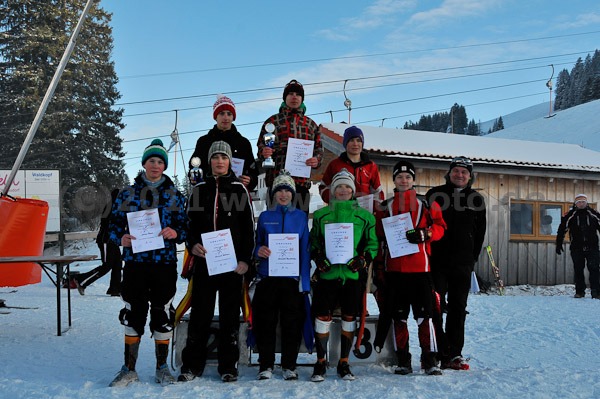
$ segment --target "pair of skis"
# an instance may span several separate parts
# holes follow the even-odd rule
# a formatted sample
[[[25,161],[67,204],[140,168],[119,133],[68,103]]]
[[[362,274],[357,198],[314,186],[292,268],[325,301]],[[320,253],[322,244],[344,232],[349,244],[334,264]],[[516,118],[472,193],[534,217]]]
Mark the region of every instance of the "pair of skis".
[[[488,245],[486,248],[492,269],[494,275],[495,283],[499,290],[501,295],[504,295],[504,287],[503,282],[500,278],[499,269],[494,260],[492,252],[491,246]]]

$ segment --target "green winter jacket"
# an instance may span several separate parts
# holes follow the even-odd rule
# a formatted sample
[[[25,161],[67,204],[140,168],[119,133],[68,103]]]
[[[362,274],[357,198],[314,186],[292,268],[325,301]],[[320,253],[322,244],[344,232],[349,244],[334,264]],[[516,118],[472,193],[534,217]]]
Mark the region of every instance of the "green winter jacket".
[[[310,233],[311,249],[313,256],[319,252],[326,253],[325,238],[325,225],[331,223],[353,223],[354,227],[353,231],[354,237],[354,256],[369,254],[368,258],[373,259],[377,253],[378,245],[375,230],[375,219],[373,215],[359,206],[357,201],[355,199],[348,201],[331,201],[330,205],[314,212],[312,229]],[[320,272],[319,278],[329,280],[340,279],[344,281],[347,279],[357,280],[359,276],[359,272],[353,272],[348,269],[345,264],[334,264],[329,272]]]

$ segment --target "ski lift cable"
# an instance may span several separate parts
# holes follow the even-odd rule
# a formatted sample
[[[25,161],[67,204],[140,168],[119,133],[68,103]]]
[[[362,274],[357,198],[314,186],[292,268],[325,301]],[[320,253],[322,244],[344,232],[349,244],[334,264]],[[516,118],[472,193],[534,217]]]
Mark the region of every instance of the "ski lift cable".
[[[520,59],[478,64],[442,68],[427,70],[423,70],[372,76],[368,76],[353,78],[319,82],[302,84],[305,86],[310,86],[330,84],[340,83],[343,81],[366,80],[386,78],[398,76],[414,75],[419,74],[431,73],[482,67],[502,65],[514,63],[539,60],[558,57],[563,57],[593,52],[595,50],[587,50],[564,54]],[[130,102],[118,103],[114,104],[117,106],[141,104],[147,103],[167,101],[185,100],[194,98],[209,97],[213,97],[217,94],[202,94],[187,96],[145,100]],[[257,88],[240,90],[223,92],[222,94],[228,95],[235,94],[250,93],[259,91],[280,90],[280,87],[268,87],[266,88]]]

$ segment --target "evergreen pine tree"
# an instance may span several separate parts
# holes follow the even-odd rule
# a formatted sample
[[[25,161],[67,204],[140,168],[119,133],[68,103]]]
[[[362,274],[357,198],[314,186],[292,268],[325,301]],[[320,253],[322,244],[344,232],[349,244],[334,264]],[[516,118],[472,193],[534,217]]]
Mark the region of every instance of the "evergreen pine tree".
[[[555,94],[554,110],[559,110],[568,108],[569,101],[568,97],[570,82],[570,75],[566,68],[564,69],[558,74],[557,78]]]
[[[480,135],[479,127],[473,118],[469,123],[467,129],[467,135],[476,136]]]
[[[76,201],[72,201],[79,188],[88,185],[113,188],[125,185],[127,179],[123,169],[122,139],[117,135],[123,127],[122,118],[123,110],[114,107],[121,94],[116,89],[117,78],[111,58],[112,44],[112,29],[109,24],[111,16],[96,4],[91,10],[81,30],[74,50],[22,165],[22,169],[60,169],[63,202],[73,215],[77,215]],[[84,7],[85,0],[0,0],[0,116],[0,139],[4,145],[0,168],[11,169],[18,153]]]
[[[583,94],[585,83],[584,78],[585,80],[584,65],[582,60],[580,56],[576,62],[576,63],[571,72],[571,82],[569,86],[569,99],[568,108],[578,105],[582,103]]]
[[[467,130],[468,120],[465,107],[456,103],[452,107],[453,127],[454,133],[459,134],[465,134]]]
[[[503,130],[504,128],[504,126],[503,121],[501,116],[500,116],[497,121],[497,127],[496,131]]]

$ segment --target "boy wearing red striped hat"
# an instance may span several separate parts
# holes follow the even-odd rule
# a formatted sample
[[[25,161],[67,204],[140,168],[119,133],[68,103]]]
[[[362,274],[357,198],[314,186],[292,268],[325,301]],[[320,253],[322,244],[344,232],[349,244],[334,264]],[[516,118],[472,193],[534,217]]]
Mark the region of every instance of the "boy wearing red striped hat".
[[[232,169],[239,181],[243,183],[249,191],[255,190],[258,180],[258,171],[253,152],[252,147],[248,139],[241,135],[233,123],[236,119],[236,108],[234,102],[229,98],[219,93],[213,107],[213,118],[217,122],[211,130],[205,135],[200,137],[197,142],[195,150],[190,159],[189,166],[191,173],[192,165],[191,160],[195,157],[200,158],[200,166],[204,176],[208,176],[211,172],[210,161],[208,157],[208,151],[212,144],[217,141],[225,141],[231,148],[232,154],[231,163]],[[192,181],[193,185],[199,183],[198,181]],[[193,177],[190,173],[190,181]]]

